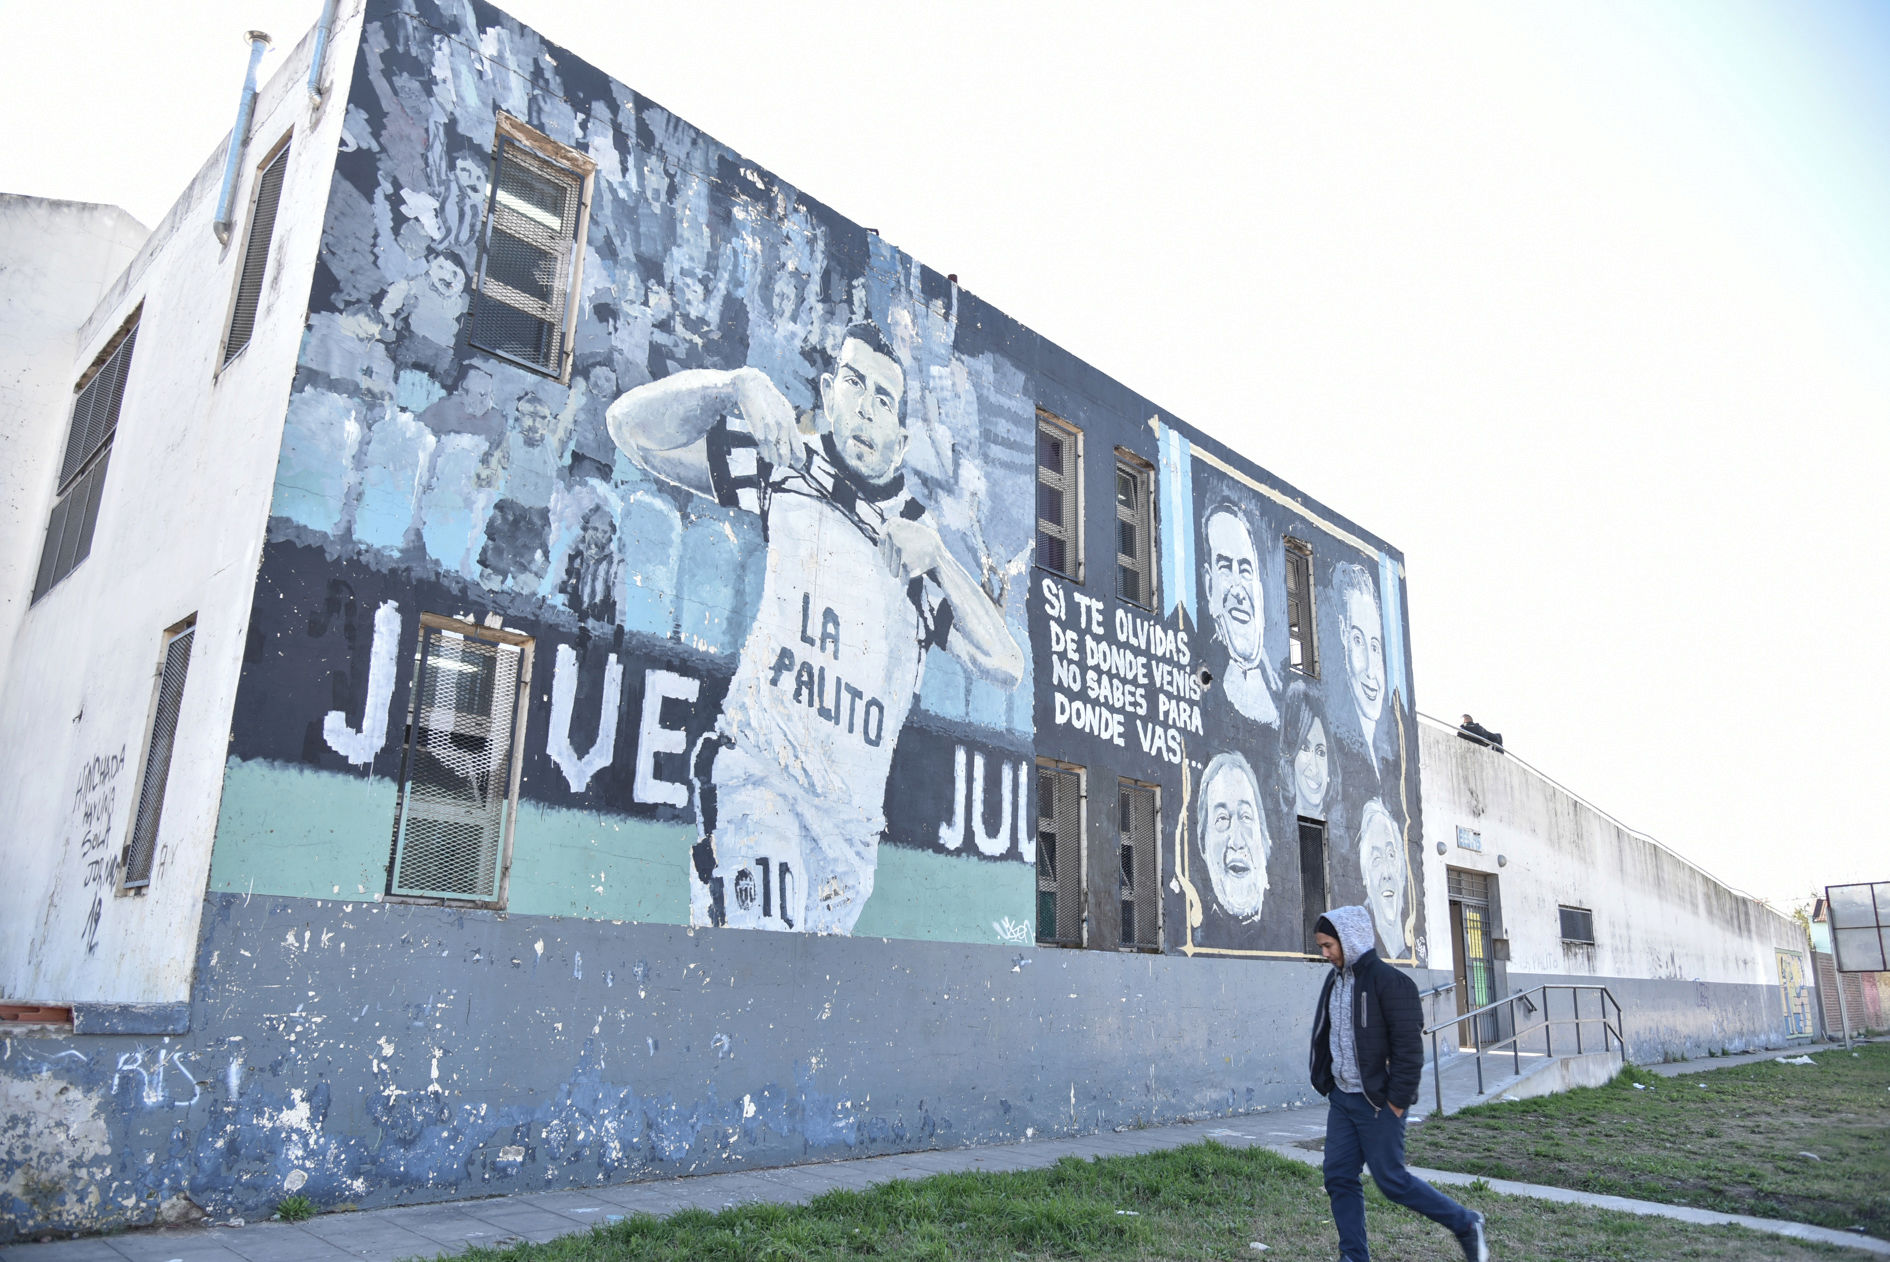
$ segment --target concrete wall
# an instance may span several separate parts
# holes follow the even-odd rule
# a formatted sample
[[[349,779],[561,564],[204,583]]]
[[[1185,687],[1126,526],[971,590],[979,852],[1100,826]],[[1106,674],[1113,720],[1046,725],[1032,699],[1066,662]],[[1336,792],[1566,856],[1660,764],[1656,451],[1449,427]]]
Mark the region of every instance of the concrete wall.
[[[1446,976],[1455,964],[1449,926],[1448,868],[1490,875],[1497,887],[1498,935],[1507,940],[1508,964],[1499,970],[1498,997],[1546,982],[1603,983],[1623,1007],[1630,1058],[1641,1061],[1774,1044],[1810,1033],[1810,964],[1804,932],[1795,921],[1720,884],[1704,871],[1578,798],[1517,758],[1459,738],[1454,729],[1426,719],[1419,727],[1423,793],[1432,844],[1424,856],[1428,922],[1440,927],[1432,941],[1431,966]],[[1559,910],[1564,905],[1592,910],[1595,942],[1584,944],[1562,940]]]
[[[79,328],[149,232],[118,207],[0,194],[0,680],[4,680],[18,625],[30,599],[73,401],[72,365],[79,352],[76,342]]]
[[[7,1228],[90,1227],[149,1220],[167,1205],[256,1218],[297,1190],[325,1207],[386,1205],[1095,1131],[1143,1122],[1307,1104],[1304,1041],[1321,965],[805,935],[761,935],[372,903],[214,895],[209,901],[199,988],[187,1036],[161,1039],[14,1038],[6,1073],[66,1155],[14,1176]],[[28,1133],[0,1128],[10,1162]]]
[[[179,201],[100,296],[96,274],[71,278],[89,311],[47,367],[35,398],[65,392],[66,408],[50,415],[41,401],[30,442],[63,450],[72,383],[136,309],[143,311],[90,555],[20,618],[0,689],[0,746],[10,770],[0,787],[9,878],[0,894],[0,997],[50,1004],[174,1009],[157,1024],[171,1026],[187,998],[235,695],[281,426],[342,118],[339,97],[313,113],[303,86],[309,61],[307,41],[282,63],[260,96],[239,187],[237,228],[226,247],[210,231],[224,154],[212,154]],[[142,892],[121,891],[119,859],[131,823],[165,630],[194,615],[197,629],[150,887]],[[258,163],[291,132],[294,138],[254,340],[220,372],[220,353],[247,235],[249,199]],[[29,536],[35,565],[57,463],[41,454],[33,463]],[[9,608],[25,607],[34,575],[32,565],[7,569]],[[121,250],[126,225],[108,221],[91,267]],[[336,51],[347,66],[354,37],[345,31]]]

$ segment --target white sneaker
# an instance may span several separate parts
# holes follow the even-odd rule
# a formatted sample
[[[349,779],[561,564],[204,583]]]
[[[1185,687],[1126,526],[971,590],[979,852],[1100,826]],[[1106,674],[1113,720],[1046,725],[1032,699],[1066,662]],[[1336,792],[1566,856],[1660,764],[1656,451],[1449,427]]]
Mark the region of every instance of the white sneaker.
[[[1471,1210],[1473,1221],[1471,1227],[1464,1233],[1458,1236],[1458,1241],[1468,1262],[1491,1262],[1491,1256],[1487,1245],[1484,1214]]]

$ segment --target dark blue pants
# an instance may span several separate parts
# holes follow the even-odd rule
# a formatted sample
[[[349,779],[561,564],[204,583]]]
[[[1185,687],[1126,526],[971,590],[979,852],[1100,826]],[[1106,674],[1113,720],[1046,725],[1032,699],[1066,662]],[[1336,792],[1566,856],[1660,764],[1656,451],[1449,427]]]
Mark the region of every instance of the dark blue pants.
[[[1345,1262],[1369,1262],[1363,1193],[1360,1177],[1361,1168],[1369,1165],[1375,1184],[1388,1199],[1428,1217],[1459,1237],[1474,1225],[1471,1212],[1407,1170],[1404,1160],[1404,1120],[1388,1108],[1374,1109],[1364,1095],[1335,1090],[1330,1095],[1324,1161],[1324,1178]]]

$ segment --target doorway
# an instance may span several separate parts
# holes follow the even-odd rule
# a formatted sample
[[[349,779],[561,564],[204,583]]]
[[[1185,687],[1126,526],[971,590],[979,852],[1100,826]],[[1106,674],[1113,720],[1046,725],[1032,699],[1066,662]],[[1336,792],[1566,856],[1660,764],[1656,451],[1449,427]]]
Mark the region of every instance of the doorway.
[[[1494,1000],[1493,910],[1495,876],[1453,868],[1448,869],[1448,889],[1457,1013],[1466,1014]],[[1485,1046],[1500,1037],[1495,1012],[1457,1024],[1459,1048],[1469,1049],[1481,1042]]]

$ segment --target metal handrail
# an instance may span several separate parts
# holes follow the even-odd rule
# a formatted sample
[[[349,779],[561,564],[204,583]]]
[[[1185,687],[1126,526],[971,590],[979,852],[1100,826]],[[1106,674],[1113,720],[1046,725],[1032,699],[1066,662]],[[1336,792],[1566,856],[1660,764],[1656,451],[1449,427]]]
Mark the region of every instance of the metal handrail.
[[[1553,1025],[1574,1024],[1577,1055],[1583,1052],[1582,1027],[1585,1022],[1600,1021],[1604,1031],[1604,1052],[1619,1043],[1625,1054],[1621,1008],[1606,985],[1592,984],[1544,983],[1442,1021],[1423,1030],[1431,1042],[1433,1081],[1437,1114],[1444,1115],[1441,1082],[1441,1059],[1436,1035],[1445,1030],[1469,1021],[1477,1070],[1478,1096],[1484,1094],[1483,1054],[1511,1044],[1513,1072],[1520,1073],[1520,1039],[1541,1029],[1545,1040],[1545,1055],[1553,1057]],[[1542,1018],[1485,1047],[1478,1019],[1499,1009],[1508,1008],[1511,1026],[1515,1027],[1514,1005],[1521,1002],[1532,1012],[1535,1008],[1529,996],[1540,993]],[[1552,990],[1569,990],[1573,1017],[1552,1018],[1548,992]],[[1598,992],[1600,1013],[1592,1018],[1581,1016],[1581,991]],[[1432,993],[1454,986],[1455,982],[1432,989]],[[1608,1022],[1608,1008],[1613,1007],[1614,1021]]]

